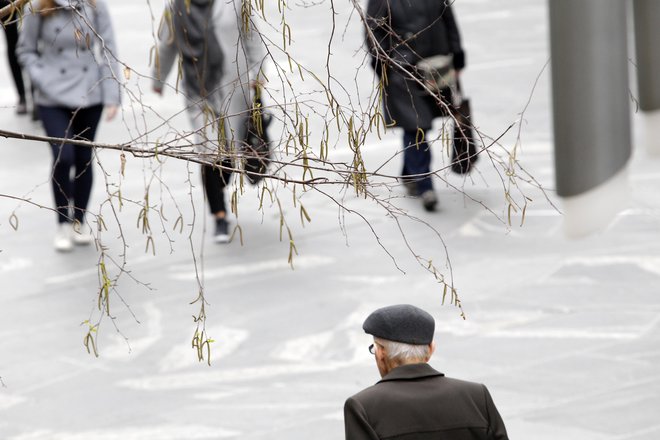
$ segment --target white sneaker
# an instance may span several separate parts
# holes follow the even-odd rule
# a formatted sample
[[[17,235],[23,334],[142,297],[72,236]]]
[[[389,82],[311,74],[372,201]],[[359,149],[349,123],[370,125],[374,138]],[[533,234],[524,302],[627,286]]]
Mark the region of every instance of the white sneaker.
[[[91,244],[94,238],[88,228],[84,227],[77,221],[72,224],[72,240],[75,245],[84,246]]]
[[[70,252],[73,248],[73,244],[71,231],[71,227],[69,223],[60,223],[55,234],[54,245],[55,250],[59,252]]]

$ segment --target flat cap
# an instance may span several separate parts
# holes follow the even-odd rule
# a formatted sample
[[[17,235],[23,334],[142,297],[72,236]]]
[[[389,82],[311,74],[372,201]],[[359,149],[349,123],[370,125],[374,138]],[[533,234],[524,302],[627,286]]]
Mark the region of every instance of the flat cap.
[[[415,306],[406,304],[400,304],[384,307],[376,310],[369,315],[363,324],[363,328],[366,333],[382,339],[416,345],[429,345],[433,340],[435,325],[434,318],[427,312]]]

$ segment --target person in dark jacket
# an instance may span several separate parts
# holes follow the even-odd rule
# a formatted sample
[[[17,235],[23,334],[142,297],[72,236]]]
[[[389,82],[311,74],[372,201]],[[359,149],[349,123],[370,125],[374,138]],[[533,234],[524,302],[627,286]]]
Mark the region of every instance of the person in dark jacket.
[[[486,387],[481,384],[449,378],[434,369],[427,363],[434,352],[435,346],[433,340],[435,325],[433,317],[423,310],[411,305],[402,304],[381,308],[369,315],[362,326],[366,333],[374,336],[374,343],[368,349],[374,355],[379,372],[382,378],[379,382],[347,399],[344,408],[345,434],[346,440],[509,440],[504,424]]]
[[[433,119],[442,116],[449,116],[446,105],[439,105],[436,97],[430,94],[410,76],[418,76],[415,67],[420,60],[437,55],[452,55],[454,68],[457,75],[465,65],[465,57],[461,44],[459,31],[449,2],[445,0],[368,0],[366,13],[367,27],[366,40],[373,67],[384,82],[383,109],[387,124],[403,128],[404,162],[402,176],[409,195],[420,196],[426,210],[434,211],[438,202],[433,187],[431,176],[431,151],[425,137],[432,126]],[[451,102],[450,90],[444,90],[441,95],[445,103]]]
[[[16,56],[16,47],[18,40],[18,29],[19,15],[20,11],[17,11],[4,19],[2,23],[6,38],[7,44],[7,57],[15,87],[19,98],[16,108],[16,113],[22,115],[27,113],[27,108],[25,87],[21,67]],[[10,0],[0,0],[0,9],[11,4]]]

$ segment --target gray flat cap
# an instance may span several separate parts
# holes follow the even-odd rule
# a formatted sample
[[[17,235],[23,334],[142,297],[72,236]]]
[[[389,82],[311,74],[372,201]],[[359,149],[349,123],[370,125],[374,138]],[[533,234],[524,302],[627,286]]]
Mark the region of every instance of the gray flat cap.
[[[366,333],[380,338],[392,341],[416,345],[429,345],[433,340],[435,325],[434,318],[427,312],[417,307],[406,304],[399,304],[378,309],[371,313],[363,323],[363,328]]]

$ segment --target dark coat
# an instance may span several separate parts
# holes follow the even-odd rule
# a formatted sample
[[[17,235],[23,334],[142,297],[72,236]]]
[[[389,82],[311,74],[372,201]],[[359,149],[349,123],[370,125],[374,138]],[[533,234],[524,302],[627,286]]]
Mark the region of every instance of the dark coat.
[[[433,119],[440,116],[447,116],[441,106],[414,81],[410,80],[400,68],[394,66],[387,60],[388,56],[409,71],[414,71],[415,64],[420,60],[429,56],[453,54],[454,58],[454,67],[459,71],[465,66],[465,57],[461,45],[459,31],[450,5],[444,0],[369,0],[367,6],[367,24],[374,37],[367,35],[366,39],[371,57],[372,65],[381,77],[384,70],[387,80],[385,84],[383,100],[384,114],[388,123],[410,130],[431,128]]]
[[[394,369],[375,385],[364,390],[347,400],[344,409],[346,440],[504,440],[508,439],[504,424],[486,387],[481,384],[448,378],[425,363],[400,366]]]

